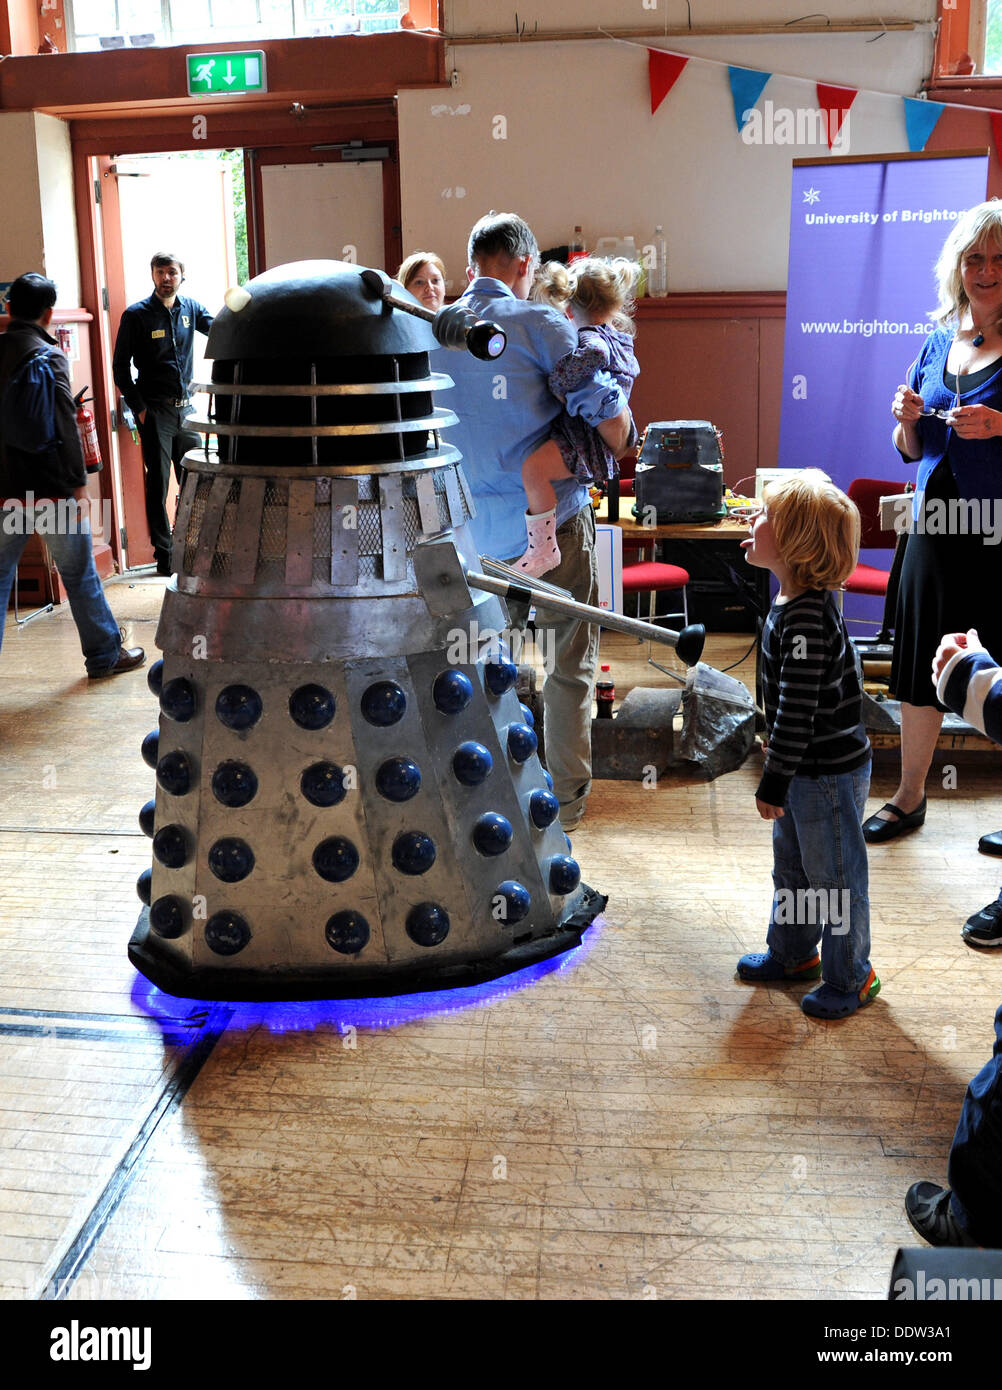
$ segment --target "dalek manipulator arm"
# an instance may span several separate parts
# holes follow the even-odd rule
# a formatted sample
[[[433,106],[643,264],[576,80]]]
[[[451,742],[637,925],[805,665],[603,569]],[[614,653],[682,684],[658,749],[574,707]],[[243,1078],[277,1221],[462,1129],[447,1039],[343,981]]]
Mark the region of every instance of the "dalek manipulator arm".
[[[674,648],[686,666],[693,667],[700,661],[705,641],[705,627],[701,624],[690,624],[678,632],[577,601],[568,591],[538,580],[529,585],[520,572],[489,556],[479,556],[484,572],[466,568],[451,538],[419,543],[414,552],[414,566],[425,601],[433,615],[444,616],[472,605],[471,588],[494,594],[510,601],[539,605],[553,611]]]
[[[507,340],[504,330],[496,323],[479,319],[475,313],[459,301],[436,312],[432,312],[413,300],[401,298],[394,290],[394,282],[383,272],[377,269],[366,269],[359,273],[366,291],[393,307],[428,322],[438,342],[444,347],[459,350],[466,349],[475,357],[482,360],[494,360],[504,352]]]

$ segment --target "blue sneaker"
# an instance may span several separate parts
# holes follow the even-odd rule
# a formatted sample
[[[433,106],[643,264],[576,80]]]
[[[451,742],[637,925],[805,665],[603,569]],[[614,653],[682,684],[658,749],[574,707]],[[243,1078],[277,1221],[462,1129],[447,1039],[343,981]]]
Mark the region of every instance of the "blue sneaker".
[[[837,1019],[849,1016],[873,1000],[880,991],[881,983],[872,968],[862,990],[845,992],[835,990],[830,984],[823,984],[816,990],[804,996],[800,1004],[804,1013],[810,1016],[825,1019]]]
[[[817,952],[810,958],[792,967],[787,967],[769,951],[768,952],[747,954],[741,957],[737,965],[737,973],[741,979],[754,983],[797,980],[811,981],[821,977],[821,960]]]

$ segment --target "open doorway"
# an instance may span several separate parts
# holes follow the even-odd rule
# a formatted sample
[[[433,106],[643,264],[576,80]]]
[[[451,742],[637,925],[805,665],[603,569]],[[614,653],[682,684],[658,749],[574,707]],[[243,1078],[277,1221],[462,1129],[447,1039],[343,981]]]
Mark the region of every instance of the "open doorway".
[[[247,240],[242,149],[133,154],[95,161],[102,193],[100,206],[107,292],[107,342],[113,347],[124,307],[148,297],[152,288],[150,260],[155,252],[168,252],[183,262],[185,277],[180,293],[203,304],[211,315],[218,312],[227,289],[247,279]],[[133,569],[153,562],[153,553],[146,526],[142,458],[134,423],[116,390],[113,408],[113,465],[121,503],[123,568]],[[206,381],[204,335],[195,334],[194,381]],[[172,477],[167,512],[173,516],[178,485]],[[206,400],[195,395],[195,414],[204,414]]]

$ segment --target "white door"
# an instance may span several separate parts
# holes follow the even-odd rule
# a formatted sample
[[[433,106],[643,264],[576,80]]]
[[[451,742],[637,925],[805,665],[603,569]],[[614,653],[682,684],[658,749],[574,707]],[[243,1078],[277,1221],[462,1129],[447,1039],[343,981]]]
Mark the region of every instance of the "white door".
[[[351,261],[365,266],[382,267],[384,258],[383,171],[380,160],[353,162],[262,164],[261,169],[264,234],[264,268],[269,268],[295,261],[319,259]]]

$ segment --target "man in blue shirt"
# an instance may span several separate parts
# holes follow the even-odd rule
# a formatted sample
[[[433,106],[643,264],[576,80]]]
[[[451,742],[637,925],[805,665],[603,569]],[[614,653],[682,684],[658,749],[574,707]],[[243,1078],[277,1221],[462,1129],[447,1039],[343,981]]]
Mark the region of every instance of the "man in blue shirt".
[[[144,465],[147,520],[159,574],[170,574],[171,527],[165,511],[171,464],[180,483],[180,462],[185,452],[199,445],[199,436],[185,428],[185,419],[192,409],[188,398],[193,372],[193,349],[195,329],[207,334],[214,319],[198,301],[179,296],[177,292],[184,279],[184,263],[171,253],[155,253],[150,264],[155,289],[149,298],[128,307],[122,317],[114,351],[113,370],[115,383],[136,418],[139,427]],[[132,362],[137,368],[138,380],[132,380]]]
[[[520,475],[524,459],[543,441],[564,405],[549,392],[548,377],[558,361],[578,346],[574,324],[549,307],[527,301],[539,261],[538,245],[530,227],[515,214],[488,214],[472,228],[468,249],[470,284],[462,300],[482,317],[498,323],[508,335],[505,353],[495,362],[480,361],[467,353],[450,353],[445,368],[457,388],[443,403],[454,409],[461,422],[448,430],[447,440],[459,449],[478,512],[469,525],[479,552],[503,559],[516,559],[526,548],[525,495]],[[536,631],[548,663],[543,695],[546,756],[565,830],[573,830],[581,819],[590,788],[592,694],[598,650],[598,629],[590,624],[544,611],[537,611]],[[563,558],[546,580],[569,590],[577,600],[596,605],[598,594],[594,514],[586,488],[571,474],[555,483],[557,540]],[[597,372],[593,382],[574,395],[577,412],[598,429],[614,452],[621,453],[634,435],[632,417],[622,392],[607,372]],[[528,615],[525,605],[509,604],[513,624],[523,626]]]

